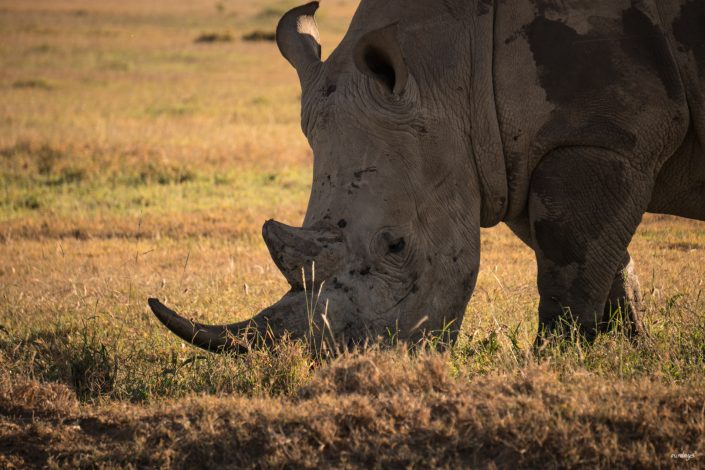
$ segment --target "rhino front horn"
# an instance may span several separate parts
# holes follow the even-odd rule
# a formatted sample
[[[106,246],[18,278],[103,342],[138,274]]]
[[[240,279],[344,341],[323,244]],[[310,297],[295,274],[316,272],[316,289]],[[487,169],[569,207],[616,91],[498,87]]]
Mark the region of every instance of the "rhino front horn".
[[[250,320],[226,325],[206,325],[186,319],[164,305],[159,300],[152,298],[148,300],[148,304],[159,321],[180,338],[196,346],[209,351],[218,353],[227,352],[244,353],[249,352],[252,346],[257,343],[270,344],[275,340],[285,335],[289,336],[294,339],[305,337],[307,331],[307,318],[299,310],[304,301],[301,296],[287,294],[278,302],[262,311]]]
[[[212,352],[236,351],[241,352],[248,350],[252,341],[256,339],[258,331],[256,324],[250,321],[227,325],[207,325],[191,321],[179,315],[156,299],[150,297],[148,304],[157,318],[171,331],[185,341]]]
[[[296,228],[271,220],[264,224],[262,234],[274,262],[288,281],[293,289],[303,289],[302,267],[306,273],[306,282],[311,285],[311,267],[315,262],[315,275],[317,279],[323,280],[331,276],[336,270],[343,259],[345,251],[342,233],[338,230],[330,229],[312,229]]]

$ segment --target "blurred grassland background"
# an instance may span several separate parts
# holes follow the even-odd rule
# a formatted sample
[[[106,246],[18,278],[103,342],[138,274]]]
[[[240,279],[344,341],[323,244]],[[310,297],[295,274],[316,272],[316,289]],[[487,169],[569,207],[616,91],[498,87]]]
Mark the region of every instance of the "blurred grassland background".
[[[401,350],[363,352],[329,362],[312,358],[300,344],[288,343],[244,357],[209,356],[183,344],[158,323],[146,306],[146,297],[157,296],[181,312],[210,324],[244,319],[276,300],[288,289],[259,236],[262,223],[271,217],[298,226],[304,216],[311,180],[312,154],[299,128],[299,81],[272,41],[243,41],[251,32],[272,33],[280,15],[297,2],[270,0],[171,0],[167,2],[127,0],[0,0],[0,402],[0,466],[48,465],[163,466],[232,462],[268,453],[263,465],[363,465],[374,461],[394,464],[478,462],[541,463],[560,449],[573,464],[608,465],[628,455],[632,464],[673,464],[669,451],[704,450],[702,405],[705,394],[705,224],[671,217],[647,216],[631,246],[645,296],[650,337],[631,343],[618,333],[602,335],[593,346],[565,343],[537,361],[529,350],[535,332],[538,302],[533,255],[503,226],[483,231],[481,273],[464,321],[462,338],[452,351],[413,358]],[[358,2],[352,0],[325,0],[317,17],[326,56],[343,36]],[[422,436],[439,437],[432,411],[448,400],[494,412],[467,418],[481,437],[461,437],[456,420],[444,428],[450,434],[431,445]],[[218,422],[233,403],[244,409],[224,424],[203,430],[204,417]],[[311,410],[310,421],[333,428],[303,441],[290,435],[313,433],[303,410]],[[426,422],[391,406],[399,396],[408,401],[408,410],[428,410]],[[606,419],[596,420],[595,398],[604,402]],[[380,451],[374,437],[383,434],[393,442]],[[243,428],[268,445],[240,439]],[[656,414],[649,414],[650,399],[660,400]],[[350,405],[349,394],[360,396],[358,406]],[[114,428],[90,427],[97,420]],[[627,431],[609,422],[627,424]]]

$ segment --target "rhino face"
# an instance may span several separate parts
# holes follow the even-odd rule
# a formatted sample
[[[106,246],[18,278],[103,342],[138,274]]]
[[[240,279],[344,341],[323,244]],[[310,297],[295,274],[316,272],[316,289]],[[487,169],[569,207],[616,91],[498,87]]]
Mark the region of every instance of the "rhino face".
[[[182,337],[202,347],[213,349],[238,345],[226,333],[239,335],[248,324],[257,330],[302,337],[318,330],[317,337],[332,336],[338,341],[361,341],[387,335],[413,340],[425,333],[447,328],[452,332],[457,331],[476,280],[479,263],[480,200],[475,170],[471,162],[468,138],[458,126],[458,116],[450,116],[434,99],[427,99],[403,55],[394,25],[353,37],[349,35],[325,63],[320,61],[320,49],[313,14],[318,6],[316,2],[292,10],[281,20],[277,32],[278,45],[285,58],[297,69],[302,85],[302,128],[314,152],[312,192],[302,229],[269,220],[263,227],[263,236],[275,263],[292,287],[280,302],[258,314],[252,321],[221,327],[185,323],[156,301],[150,303],[162,322]]]

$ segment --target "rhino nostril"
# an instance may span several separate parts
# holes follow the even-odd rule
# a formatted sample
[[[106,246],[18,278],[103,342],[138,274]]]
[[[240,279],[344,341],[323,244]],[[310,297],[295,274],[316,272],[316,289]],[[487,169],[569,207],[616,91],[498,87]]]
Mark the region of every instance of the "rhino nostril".
[[[406,243],[404,239],[405,238],[400,238],[391,242],[388,247],[390,253],[398,253],[402,251],[405,247]]]

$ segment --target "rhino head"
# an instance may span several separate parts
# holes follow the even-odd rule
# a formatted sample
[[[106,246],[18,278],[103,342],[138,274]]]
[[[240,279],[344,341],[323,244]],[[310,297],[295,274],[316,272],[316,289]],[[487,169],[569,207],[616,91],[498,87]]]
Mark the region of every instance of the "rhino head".
[[[265,222],[262,234],[274,261],[292,287],[278,302],[245,322],[217,327],[187,321],[152,298],[150,304],[156,316],[182,339],[209,350],[240,349],[256,334],[275,339],[283,335],[309,339],[312,331],[345,343],[390,335],[412,341],[426,333],[441,330],[457,332],[476,281],[479,265],[481,213],[481,190],[470,138],[471,119],[465,107],[456,105],[458,90],[469,87],[469,77],[452,70],[443,71],[453,77],[439,82],[433,59],[410,56],[414,45],[404,44],[400,26],[357,17],[341,44],[325,62],[321,61],[321,49],[314,15],[319,3],[314,2],[287,12],[277,27],[277,42],[282,55],[296,68],[302,87],[302,129],[314,152],[312,191],[303,226],[297,229],[274,221]],[[311,296],[321,296],[311,309]]]

